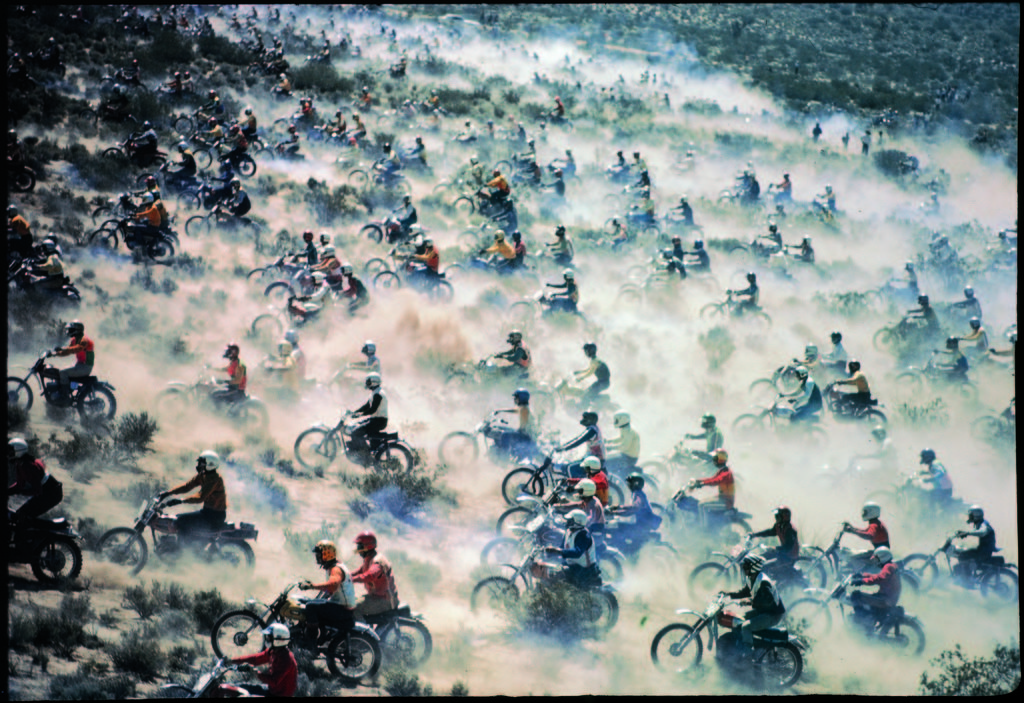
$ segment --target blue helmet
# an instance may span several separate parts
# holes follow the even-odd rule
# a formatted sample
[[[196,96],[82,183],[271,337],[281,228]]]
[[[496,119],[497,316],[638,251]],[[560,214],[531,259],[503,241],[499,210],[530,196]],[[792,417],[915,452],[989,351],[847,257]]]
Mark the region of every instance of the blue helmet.
[[[529,403],[530,395],[529,391],[523,388],[519,388],[513,392],[513,398],[514,402],[518,405],[525,405]]]

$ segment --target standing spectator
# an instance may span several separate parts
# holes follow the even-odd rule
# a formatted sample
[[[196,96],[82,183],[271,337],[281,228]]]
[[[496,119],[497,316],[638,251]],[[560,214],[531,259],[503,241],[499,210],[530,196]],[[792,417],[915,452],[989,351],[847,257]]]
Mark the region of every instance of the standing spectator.
[[[861,137],[862,145],[862,155],[868,155],[869,153],[871,141],[871,134],[870,130],[865,130],[865,134]]]

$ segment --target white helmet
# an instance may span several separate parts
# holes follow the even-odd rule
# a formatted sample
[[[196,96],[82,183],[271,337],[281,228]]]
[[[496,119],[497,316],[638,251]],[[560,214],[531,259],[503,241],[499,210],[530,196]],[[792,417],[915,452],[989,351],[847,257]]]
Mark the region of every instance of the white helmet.
[[[571,269],[567,269],[563,271],[563,279],[567,281],[572,281],[576,278],[574,273]]]
[[[221,461],[219,454],[212,450],[205,450],[199,455],[198,459],[205,460],[206,471],[215,471],[219,468]]]
[[[891,550],[886,547],[878,547],[873,553],[871,558],[875,560],[882,565],[886,564],[892,561],[893,557]]]
[[[322,257],[335,257],[335,249],[333,245],[327,245],[322,248],[321,254]]]
[[[587,474],[596,473],[601,470],[601,460],[597,457],[592,455],[582,459],[581,466]]]
[[[264,645],[267,647],[286,647],[290,641],[290,632],[287,626],[281,623],[273,623],[266,628],[262,632],[264,636]]]
[[[580,509],[575,509],[566,514],[567,527],[571,530],[578,530],[585,527],[588,519],[586,512]]]
[[[577,485],[577,489],[581,494],[585,498],[594,496],[597,488],[595,482],[589,479],[582,479]]]
[[[366,388],[371,389],[376,389],[380,388],[381,384],[381,378],[380,374],[375,373],[371,373],[366,376],[365,383]]]
[[[630,415],[624,411],[617,411],[613,417],[613,423],[615,427],[620,428],[628,426],[631,421]]]
[[[8,459],[16,458],[20,458],[28,452],[29,447],[26,441],[21,437],[14,437],[9,440],[8,445],[9,448],[8,453]]]
[[[876,502],[868,501],[862,507],[862,511],[861,515],[863,520],[878,519],[880,516],[881,508]]]

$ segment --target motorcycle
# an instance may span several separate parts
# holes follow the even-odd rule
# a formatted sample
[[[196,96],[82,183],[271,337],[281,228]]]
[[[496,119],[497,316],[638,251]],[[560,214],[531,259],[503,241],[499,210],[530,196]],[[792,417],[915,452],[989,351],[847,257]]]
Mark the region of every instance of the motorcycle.
[[[708,536],[733,545],[752,531],[747,520],[753,516],[734,508],[723,511],[707,512],[697,499],[687,493],[691,483],[679,490],[673,497],[670,508],[664,512],[670,522],[681,522],[684,530],[691,535],[696,528]]]
[[[971,402],[976,402],[979,394],[977,386],[964,374],[952,374],[946,369],[939,368],[935,363],[935,355],[941,352],[933,349],[932,356],[923,368],[911,366],[904,371],[896,375],[894,381],[900,394],[905,397],[919,397],[926,385],[947,390],[960,396],[965,400]]]
[[[828,439],[826,431],[818,424],[821,420],[820,411],[813,413],[799,421],[792,422],[793,409],[784,397],[779,396],[770,406],[762,407],[759,413],[746,413],[739,416],[732,422],[732,429],[739,437],[751,440],[769,429],[773,432],[786,431],[803,435],[804,441],[818,445],[824,444]],[[781,422],[784,417],[787,422]]]
[[[546,584],[552,582],[560,569],[556,566],[540,561],[545,546],[536,545],[527,553],[518,566],[514,566],[511,577],[495,576],[484,578],[475,585],[470,596],[471,611],[476,612],[490,610],[504,613],[515,607],[520,597],[520,587],[524,592],[545,588]],[[595,585],[585,589],[574,589],[584,601],[575,614],[574,622],[599,634],[608,633],[618,621],[619,608],[614,589],[609,585]]]
[[[269,426],[269,414],[265,404],[256,396],[249,394],[241,401],[226,403],[217,401],[211,395],[214,391],[223,390],[225,386],[209,374],[209,366],[204,366],[196,380],[191,384],[176,380],[168,383],[167,387],[156,396],[156,405],[159,411],[169,418],[177,418],[189,414],[197,406],[223,414],[247,432],[266,432]]]
[[[872,398],[867,404],[852,404],[848,402],[843,402],[845,394],[837,390],[833,381],[823,388],[823,396],[826,405],[833,416],[838,419],[859,420],[864,420],[873,425],[887,425],[887,419],[884,413],[877,409],[879,404],[877,399]]]
[[[290,594],[300,583],[293,583],[285,587],[273,602],[265,605],[254,599],[247,600],[245,609],[232,611],[221,616],[211,630],[211,642],[214,653],[219,657],[238,657],[262,651],[262,631],[272,623],[281,622],[288,625],[291,633],[291,646],[300,657],[309,661],[315,669],[323,662],[331,674],[351,685],[375,676],[382,663],[381,639],[373,628],[357,621],[345,635],[329,624],[321,625],[326,638],[315,628],[305,626],[305,604],[309,598],[291,598]]]
[[[61,288],[48,289],[39,284],[33,282],[31,265],[24,261],[19,261],[13,269],[9,269],[8,281],[9,285],[13,283],[15,287],[35,297],[77,305],[81,303],[81,294],[68,276],[64,275],[62,279],[62,284]]]
[[[748,554],[765,552],[765,544],[754,544],[754,538],[745,535],[743,540],[732,548],[729,554],[715,551],[711,554],[718,560],[702,563],[695,568],[688,579],[688,585],[691,595],[707,596],[711,592],[730,586],[739,586],[742,579],[740,564]],[[814,558],[800,555],[789,569],[774,560],[769,561],[765,567],[766,573],[774,579],[781,590],[792,588],[803,590],[812,586],[823,588],[826,584],[828,579],[825,566]]]
[[[539,465],[523,464],[507,473],[502,483],[502,494],[508,504],[512,506],[520,495],[527,495],[540,498],[557,488],[562,479],[570,478],[566,473],[569,463],[553,463],[553,447]],[[607,475],[609,486],[609,505],[624,505],[626,492],[623,488],[621,479],[614,475]],[[581,471],[580,478],[584,478]]]
[[[830,572],[832,578],[839,580],[843,578],[853,571],[866,572],[876,572],[878,567],[866,558],[872,553],[869,549],[863,557],[851,560],[854,550],[840,546],[840,541],[846,532],[844,526],[840,526],[830,545],[824,550],[816,546],[802,545],[801,549],[812,562],[811,567],[816,570],[821,569]],[[921,589],[921,580],[919,574],[915,573],[906,563],[911,556],[895,561],[900,572],[902,586],[917,594]],[[821,588],[826,584],[820,583]]]
[[[127,161],[139,167],[147,167],[153,164],[163,164],[167,159],[167,153],[158,149],[149,153],[141,153],[136,150],[129,138],[124,142],[108,148],[103,151],[101,155],[104,159],[109,159],[121,162]]]
[[[59,371],[44,362],[54,353],[49,350],[42,352],[24,379],[13,377],[7,377],[8,405],[17,405],[25,414],[32,408],[34,394],[27,380],[34,376],[37,381],[43,398],[49,406],[57,408],[76,408],[82,423],[86,425],[101,421],[108,422],[114,418],[117,406],[113,386],[92,376],[70,380],[70,394],[64,394],[61,390],[59,380]]]
[[[854,626],[871,640],[882,643],[899,652],[915,655],[920,655],[925,646],[925,634],[921,622],[914,616],[906,612],[902,606],[895,606],[882,613],[855,605],[851,595],[846,592],[856,574],[851,574],[830,589],[807,589],[809,596],[793,602],[787,610],[786,618],[788,623],[800,624],[808,635],[816,639],[828,634],[832,628],[833,616],[829,607],[832,602],[837,604],[843,620]],[[851,612],[848,618],[847,609]]]
[[[676,610],[677,615],[697,616],[695,624],[674,623],[662,628],[653,638],[650,651],[653,663],[660,669],[678,674],[691,674],[701,662],[704,648],[701,636],[702,630],[707,632],[707,648],[711,650],[718,645],[716,663],[734,675],[749,675],[755,685],[768,689],[788,688],[799,680],[803,669],[802,642],[784,628],[770,628],[753,633],[753,651],[745,657],[736,652],[739,636],[734,630],[719,636],[719,627],[732,628],[737,625],[738,616],[724,611],[731,598],[719,593],[702,612],[686,609]]]
[[[102,560],[129,568],[132,575],[138,574],[147,563],[149,551],[144,535],[148,527],[156,556],[165,561],[172,563],[179,558],[186,548],[190,549],[202,560],[208,563],[221,563],[229,567],[251,570],[255,564],[255,555],[247,540],[257,540],[258,532],[254,524],[244,522],[238,523],[225,523],[215,531],[194,532],[190,543],[184,544],[179,540],[176,516],[165,515],[166,500],[154,495],[142,504],[133,527],[115,527],[103,534],[98,543],[96,551]]]
[[[22,163],[14,166],[10,166],[8,170],[8,178],[9,186],[13,192],[20,193],[29,192],[33,190],[36,184],[36,175],[33,169],[26,164]]]
[[[414,240],[418,237],[422,237],[426,234],[418,224],[411,225],[408,231],[403,231],[402,227],[397,218],[390,216],[383,221],[375,221],[363,226],[359,231],[359,237],[365,236],[375,243],[380,243],[386,239],[388,244],[397,244]]]
[[[112,251],[117,250],[119,239],[123,241],[129,251],[142,250],[146,256],[155,261],[164,263],[175,255],[175,245],[180,246],[176,233],[169,229],[163,227],[155,232],[140,228],[134,229],[129,218],[107,220],[96,230],[89,235],[88,245]]]
[[[497,413],[491,413],[484,421],[477,425],[473,432],[454,431],[446,435],[438,445],[438,456],[442,463],[453,465],[463,464],[477,461],[480,454],[480,445],[476,435],[480,435],[488,457],[497,462],[508,463],[519,463],[537,458],[538,450],[535,443],[517,442],[506,448],[500,449],[495,442],[499,430],[509,428],[508,424],[498,419]]]
[[[28,563],[35,577],[42,583],[53,583],[66,579],[76,578],[81,572],[83,557],[80,545],[81,538],[65,518],[50,519],[40,518],[16,518],[14,512],[8,509],[9,536],[8,541],[8,563]]]
[[[226,664],[224,658],[217,658],[210,670],[202,673],[192,685],[176,683],[161,685],[159,689],[159,698],[227,698],[258,697],[249,692],[247,688],[229,683],[220,683],[221,679],[227,674],[234,672],[249,672],[253,670],[251,666],[243,664],[233,665]]]
[[[345,424],[351,413],[346,412],[335,427],[319,423],[301,433],[294,442],[294,451],[297,461],[306,468],[321,473],[334,462],[341,448],[348,461],[359,466],[370,466],[379,471],[410,472],[419,461],[416,451],[398,436],[397,432],[366,435],[365,439],[369,446],[368,450],[356,451],[351,448],[349,438],[352,429]]]
[[[987,559],[973,564],[969,574],[959,578],[954,570],[952,562],[953,553],[952,542],[956,537],[956,532],[947,538],[941,547],[932,554],[914,553],[902,559],[902,567],[918,576],[923,592],[939,585],[955,584],[968,589],[978,589],[982,596],[992,595],[1001,602],[1009,604],[1017,602],[1019,595],[1017,568],[1015,564],[1007,563],[1002,555],[994,554]],[[940,569],[939,562],[940,555],[945,557],[946,569]]]

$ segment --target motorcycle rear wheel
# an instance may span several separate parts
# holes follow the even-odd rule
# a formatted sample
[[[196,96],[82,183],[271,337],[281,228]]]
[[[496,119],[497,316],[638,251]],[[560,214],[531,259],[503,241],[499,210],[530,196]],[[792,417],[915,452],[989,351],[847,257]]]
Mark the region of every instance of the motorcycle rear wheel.
[[[114,418],[117,408],[116,398],[108,388],[102,386],[94,385],[87,391],[80,394],[76,402],[76,408],[83,426],[97,422],[109,422]]]
[[[790,687],[798,681],[802,673],[803,663],[802,656],[796,646],[789,642],[782,642],[769,647],[761,654],[755,654],[754,664],[755,672],[759,673],[765,689],[772,690]]]
[[[331,672],[347,683],[355,684],[364,679],[369,679],[376,675],[382,663],[382,654],[379,642],[374,638],[368,635],[354,630],[347,637],[339,638],[332,643],[326,655],[328,666]]]
[[[75,541],[69,538],[52,536],[43,538],[34,548],[30,565],[33,573],[40,582],[47,583],[52,583],[65,579],[72,579],[77,577],[81,571],[83,560],[81,549]]]
[[[148,558],[148,547],[145,541],[130,527],[120,527],[109,530],[100,538],[96,551],[101,560],[112,563],[129,567],[131,575],[136,575],[144,568]]]
[[[430,658],[432,651],[432,637],[427,626],[418,620],[410,618],[398,618],[388,629],[381,641],[381,647],[389,663],[408,668],[415,668],[421,666]]]
[[[691,671],[698,666],[702,658],[703,650],[703,645],[699,634],[694,634],[694,628],[688,624],[674,623],[663,628],[657,633],[652,641],[650,653],[653,664],[663,671],[679,674],[683,674]],[[693,633],[692,639],[683,643]]]

